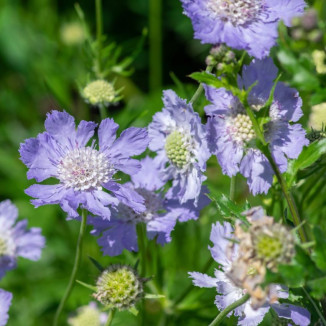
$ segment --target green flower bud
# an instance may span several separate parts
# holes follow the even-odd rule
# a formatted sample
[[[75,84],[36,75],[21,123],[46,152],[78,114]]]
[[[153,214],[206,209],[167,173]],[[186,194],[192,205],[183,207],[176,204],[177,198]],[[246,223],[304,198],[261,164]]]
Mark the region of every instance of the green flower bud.
[[[103,105],[107,106],[116,102],[121,98],[117,98],[117,93],[114,88],[113,84],[108,82],[104,80],[95,80],[90,83],[83,89],[82,94],[86,102],[92,105],[96,106]]]
[[[82,24],[78,22],[72,22],[66,24],[61,27],[60,34],[62,42],[69,46],[74,46],[83,43],[85,39],[85,33]]]
[[[97,305],[93,302],[92,302],[87,306],[80,307],[77,311],[77,313],[75,316],[68,319],[68,324],[71,326],[100,326],[104,325],[105,321],[107,318],[106,314],[101,312],[96,306]]]
[[[105,306],[111,309],[127,310],[133,307],[143,296],[143,280],[140,279],[135,270],[128,266],[120,265],[112,265],[106,270],[104,270],[98,279],[96,284],[97,290],[93,296]]]

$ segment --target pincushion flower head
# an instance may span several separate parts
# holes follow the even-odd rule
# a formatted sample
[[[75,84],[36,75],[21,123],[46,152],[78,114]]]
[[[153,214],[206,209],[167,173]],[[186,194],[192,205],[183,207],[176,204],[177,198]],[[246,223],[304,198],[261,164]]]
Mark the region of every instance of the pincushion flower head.
[[[10,305],[11,305],[12,295],[11,293],[6,291],[2,289],[0,289],[0,326],[5,326],[7,323],[9,317],[8,313]]]
[[[197,272],[188,273],[193,280],[194,285],[207,288],[216,288],[218,293],[215,299],[215,304],[219,310],[223,310],[231,304],[238,300],[247,293],[247,289],[235,284],[229,275],[234,265],[240,257],[237,244],[234,245],[234,250],[230,251],[231,239],[234,239],[233,229],[230,223],[224,223],[223,225],[216,223],[212,228],[210,239],[214,245],[209,248],[214,260],[221,266],[215,270],[215,277]],[[274,310],[280,318],[291,319],[295,325],[306,326],[310,324],[310,313],[305,309],[301,307],[286,303],[279,303],[277,299],[284,299],[288,298],[288,294],[287,290],[278,285],[273,284],[269,286],[268,292],[263,303],[254,309],[252,305],[254,297],[228,314],[228,318],[233,314],[238,317],[238,325],[249,326],[254,326],[259,324],[270,309]],[[259,264],[253,264],[248,271],[248,279],[261,279]],[[249,293],[253,296],[257,293]],[[255,269],[255,273],[252,273],[253,269]]]
[[[256,147],[255,142],[256,135],[251,121],[240,101],[230,92],[223,88],[216,89],[205,85],[206,98],[212,103],[204,108],[208,117],[209,141],[210,149],[216,156],[224,174],[232,176],[239,172],[246,177],[251,192],[255,195],[261,193],[267,193],[272,183],[273,177],[273,170],[265,155]],[[264,136],[273,157],[281,173],[287,171],[287,158],[294,159],[298,157],[303,147],[309,143],[305,136],[305,132],[301,125],[292,123],[298,121],[302,115],[301,105],[302,101],[297,91],[278,81],[275,89],[273,101],[269,113],[270,121],[265,125]],[[248,66],[244,66],[242,76],[238,78],[239,86],[247,89],[256,82],[249,94],[248,101],[253,111],[258,111],[267,101],[273,86],[273,82],[277,75],[277,70],[271,58],[261,60],[255,60]]]
[[[16,222],[18,215],[18,211],[15,205],[14,205],[8,200],[0,202],[0,279],[5,275],[6,271],[11,270],[15,268],[17,259],[19,256],[33,261],[36,261],[40,259],[42,249],[45,243],[45,239],[41,234],[41,228],[33,228],[27,229],[27,220],[23,220]]]
[[[198,219],[200,210],[209,203],[208,197],[204,193],[206,188],[202,189],[198,206],[194,205],[193,201],[189,201],[184,204],[180,204],[179,200],[171,198],[171,193],[164,194],[163,189],[164,183],[159,176],[159,168],[156,159],[147,157],[141,160],[141,169],[138,173],[131,176],[131,182],[127,185],[142,196],[145,200],[146,210],[140,213],[136,213],[129,207],[124,204],[120,203],[117,208],[113,213],[110,221],[105,221],[100,218],[89,218],[89,223],[93,225],[94,229],[91,233],[96,236],[101,235],[98,241],[105,255],[115,256],[121,254],[124,248],[130,251],[138,251],[137,234],[136,226],[140,223],[146,224],[147,236],[151,239],[156,237],[157,242],[161,244],[171,241],[170,233],[174,228],[177,221],[185,222],[191,219]]]
[[[47,204],[60,204],[61,208],[72,218],[78,217],[77,210],[79,206],[96,215],[109,219],[111,215],[109,205],[117,206],[121,201],[139,213],[144,210],[143,198],[134,191],[122,184],[117,183],[114,176],[117,171],[121,171],[127,174],[137,173],[140,168],[139,162],[131,157],[142,153],[148,145],[147,131],[144,129],[131,127],[122,132],[119,138],[116,137],[118,126],[112,119],[106,119],[102,121],[98,129],[99,149],[95,145],[94,139],[90,146],[86,145],[94,134],[94,130],[97,125],[93,122],[81,121],[76,130],[74,118],[66,112],[53,111],[47,115],[45,123],[46,132],[41,133],[35,138],[27,139],[20,147],[21,159],[29,169],[27,175],[28,179],[34,178],[38,183],[50,178],[56,178],[60,182],[54,185],[38,184],[33,185],[26,190],[27,194],[35,198],[32,202],[35,207]],[[103,191],[107,189],[110,193]]]
[[[251,55],[260,59],[267,56],[271,47],[276,44],[278,21],[283,20],[286,25],[290,27],[292,18],[302,14],[305,6],[304,0],[181,0],[184,9],[184,13],[191,19],[195,33],[195,38],[201,40],[202,43],[214,44],[223,43],[233,48],[246,50]]]
[[[162,111],[155,114],[148,128],[150,141],[149,148],[153,151],[157,153],[157,159],[160,163],[162,176],[164,177],[164,181],[173,180],[172,192],[174,197],[179,199],[181,203],[194,199],[197,204],[201,189],[202,182],[207,178],[202,174],[206,169],[206,162],[211,155],[208,149],[206,137],[207,135],[206,128],[201,122],[199,115],[193,111],[192,105],[181,99],[171,89],[163,92],[163,99],[164,107]]]

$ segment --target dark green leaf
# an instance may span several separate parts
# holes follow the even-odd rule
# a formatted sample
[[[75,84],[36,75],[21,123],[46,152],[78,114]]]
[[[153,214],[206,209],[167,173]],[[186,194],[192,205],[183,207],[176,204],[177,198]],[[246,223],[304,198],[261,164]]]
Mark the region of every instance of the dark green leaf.
[[[289,287],[300,287],[304,285],[304,269],[305,268],[300,265],[279,265],[278,269],[280,274],[283,278],[286,283]]]
[[[316,244],[314,252],[313,259],[316,263],[317,266],[322,270],[326,271],[326,237],[324,233],[320,227],[316,226],[313,231],[315,238]]]

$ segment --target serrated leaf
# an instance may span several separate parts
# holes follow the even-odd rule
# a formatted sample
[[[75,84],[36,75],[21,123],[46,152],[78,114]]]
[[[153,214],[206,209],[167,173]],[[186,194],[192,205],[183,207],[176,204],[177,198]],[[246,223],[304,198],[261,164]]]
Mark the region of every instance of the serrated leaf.
[[[316,245],[314,250],[313,259],[314,260],[316,264],[321,270],[326,271],[326,238],[324,233],[320,227],[316,226],[313,230],[314,235],[315,237]]]

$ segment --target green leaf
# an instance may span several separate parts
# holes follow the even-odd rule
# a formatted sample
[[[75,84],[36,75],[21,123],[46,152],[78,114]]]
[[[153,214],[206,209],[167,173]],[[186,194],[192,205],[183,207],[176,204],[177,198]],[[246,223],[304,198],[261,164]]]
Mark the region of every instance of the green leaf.
[[[137,316],[139,312],[136,307],[131,307],[128,311],[134,315],[135,316]]]
[[[85,287],[86,288],[87,288],[93,291],[94,292],[98,291],[96,290],[98,289],[94,286],[83,282],[78,280],[76,280],[76,282]]]
[[[326,276],[320,278],[312,280],[307,282],[308,286],[312,289],[311,295],[315,298],[318,299],[322,299],[326,294]]]
[[[101,272],[103,272],[105,268],[97,261],[93,258],[89,256],[88,257],[97,269]]]
[[[315,238],[316,244],[313,256],[312,255],[314,262],[315,260],[316,264],[321,270],[326,271],[326,236],[320,227],[316,226],[317,227],[314,227],[313,231]]]
[[[291,160],[289,163],[288,171],[286,173],[286,177],[290,186],[292,185],[295,179],[295,177],[298,171],[304,169],[308,167],[317,161],[321,156],[322,155],[326,153],[326,139],[323,139],[323,140],[311,143],[309,146],[303,148],[302,152],[296,160]]]
[[[145,294],[145,299],[156,299],[165,298],[165,297],[164,295],[152,294]]]
[[[290,287],[300,287],[304,285],[304,269],[305,268],[300,265],[278,265],[278,270],[280,274],[283,278],[286,284]]]

